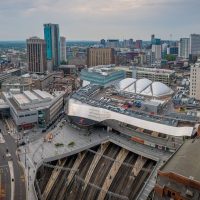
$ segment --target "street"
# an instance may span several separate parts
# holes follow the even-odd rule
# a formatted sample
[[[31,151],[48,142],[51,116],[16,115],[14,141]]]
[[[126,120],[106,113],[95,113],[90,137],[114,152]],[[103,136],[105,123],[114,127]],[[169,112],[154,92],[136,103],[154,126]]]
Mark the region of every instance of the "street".
[[[6,150],[5,144],[0,144],[0,199],[5,200],[10,200],[11,194],[10,196],[11,192],[11,189],[10,184],[11,186],[10,178],[10,174],[7,160],[6,156],[6,153],[5,148]]]
[[[0,121],[0,128],[4,138],[5,142],[5,143],[0,145],[0,172],[1,194],[0,199],[4,200],[5,199],[11,199],[11,181],[9,169],[8,165],[8,161],[11,161],[13,165],[13,173],[14,180],[12,180],[14,183],[14,192],[13,196],[14,200],[25,200],[26,198],[26,194],[25,179],[22,167],[20,165],[17,158],[16,153],[17,146],[14,139],[9,135],[4,123],[1,119]]]

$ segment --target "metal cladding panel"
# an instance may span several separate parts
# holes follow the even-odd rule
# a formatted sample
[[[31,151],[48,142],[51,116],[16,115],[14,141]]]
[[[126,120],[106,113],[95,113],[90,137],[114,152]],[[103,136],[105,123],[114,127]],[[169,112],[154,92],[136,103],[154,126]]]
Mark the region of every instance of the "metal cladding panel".
[[[86,118],[100,122],[104,121],[108,119],[111,119],[138,127],[149,130],[165,134],[179,137],[184,136],[191,136],[193,132],[193,127],[176,127],[149,121],[122,114],[117,112],[112,111],[102,108],[94,107],[73,99],[69,99],[68,115],[71,116],[76,116]]]
[[[34,101],[39,101],[39,99],[36,95],[29,91],[25,91],[23,92],[26,96],[26,98],[27,96],[30,100],[36,102]]]

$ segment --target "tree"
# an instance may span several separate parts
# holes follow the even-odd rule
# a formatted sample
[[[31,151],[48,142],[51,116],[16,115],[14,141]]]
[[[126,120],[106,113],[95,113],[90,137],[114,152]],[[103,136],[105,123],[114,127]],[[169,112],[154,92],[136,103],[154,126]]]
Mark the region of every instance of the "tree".
[[[175,61],[176,60],[176,56],[171,54],[169,54],[165,56],[165,59],[168,61]]]

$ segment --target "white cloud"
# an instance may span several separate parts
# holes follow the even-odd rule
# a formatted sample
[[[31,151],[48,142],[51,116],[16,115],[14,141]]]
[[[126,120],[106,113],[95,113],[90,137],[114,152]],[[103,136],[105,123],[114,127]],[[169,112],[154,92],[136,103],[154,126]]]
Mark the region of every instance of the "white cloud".
[[[0,33],[0,39],[10,37],[22,39],[32,35],[36,35],[43,36],[42,24],[48,22],[56,23],[60,24],[61,32],[67,35],[72,39],[92,39],[104,37],[109,37],[130,38],[130,37],[143,39],[148,38],[151,33],[155,33],[165,37],[171,33],[177,37],[181,34],[186,36],[190,32],[200,32],[197,20],[200,16],[199,10],[200,2],[199,0],[0,0],[0,22],[3,27]]]

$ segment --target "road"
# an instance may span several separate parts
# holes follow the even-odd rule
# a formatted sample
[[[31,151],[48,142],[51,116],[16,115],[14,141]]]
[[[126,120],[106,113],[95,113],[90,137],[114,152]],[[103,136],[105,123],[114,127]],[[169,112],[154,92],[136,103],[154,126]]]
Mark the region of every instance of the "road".
[[[0,199],[3,200],[10,200],[11,189],[10,186],[11,185],[10,178],[10,174],[8,164],[6,157],[5,146],[5,142],[4,144],[0,144]]]
[[[10,175],[9,168],[7,167],[8,163],[8,160],[12,160],[13,161],[14,175],[14,187],[15,185],[14,192],[14,200],[25,200],[26,198],[26,192],[25,179],[22,167],[19,164],[18,159],[16,155],[16,152],[17,146],[14,139],[9,135],[4,123],[1,119],[0,122],[0,128],[2,133],[5,140],[5,143],[0,145],[1,146],[0,163],[1,166],[6,166],[0,168],[0,173],[2,168],[6,174],[3,173],[3,177],[1,176],[3,178],[2,182],[4,179],[3,185],[5,188],[5,194],[6,198],[4,196],[4,199],[11,199],[10,197],[11,189]],[[3,159],[3,154],[5,158],[6,156],[7,149],[11,156],[8,158]],[[7,171],[8,169],[8,173]]]

